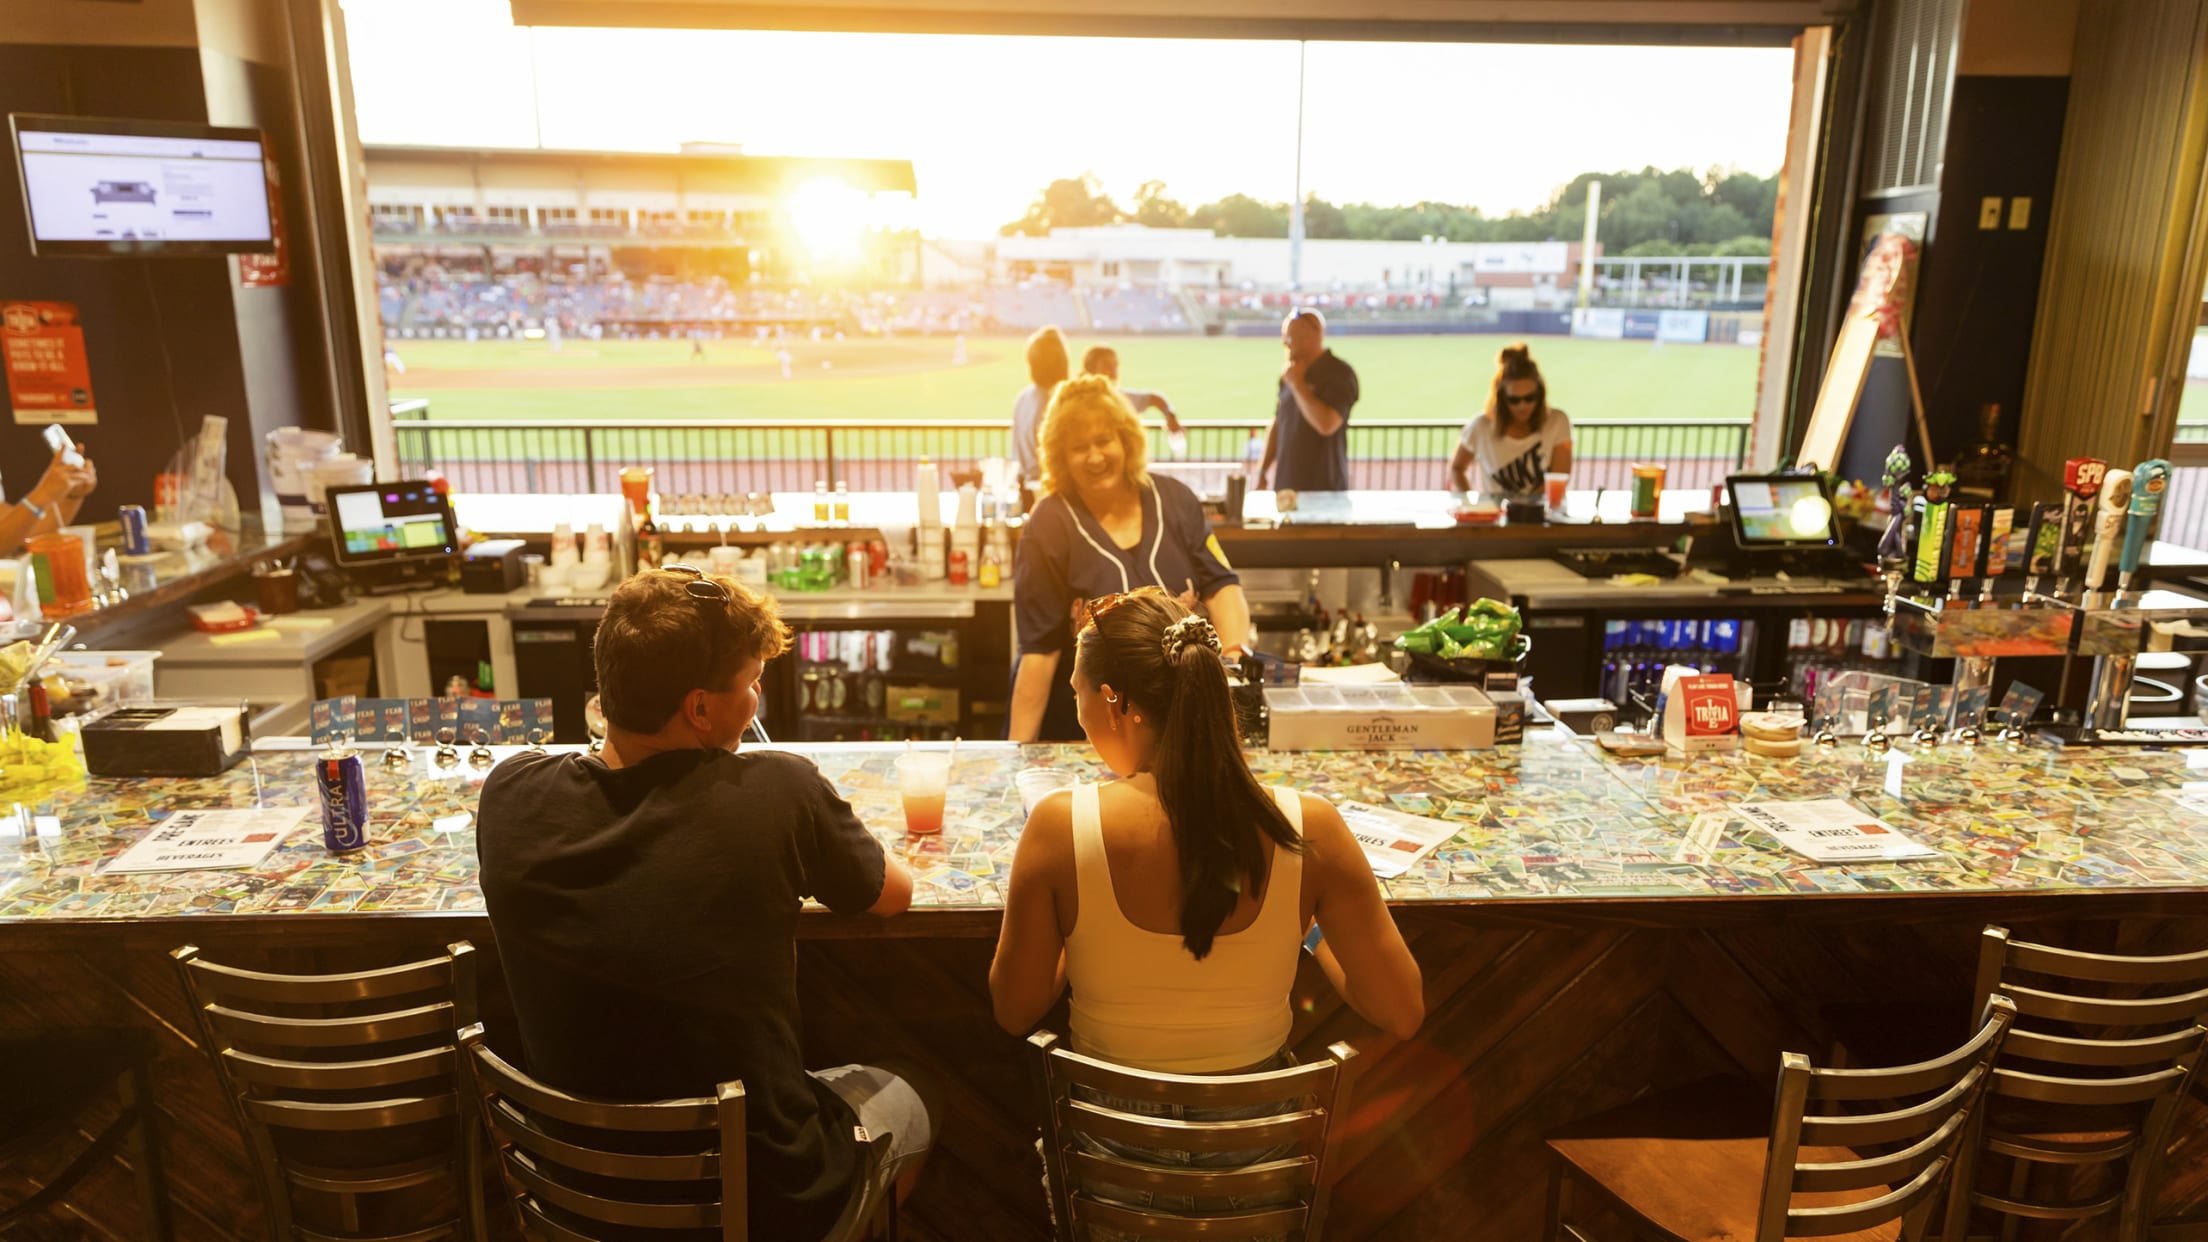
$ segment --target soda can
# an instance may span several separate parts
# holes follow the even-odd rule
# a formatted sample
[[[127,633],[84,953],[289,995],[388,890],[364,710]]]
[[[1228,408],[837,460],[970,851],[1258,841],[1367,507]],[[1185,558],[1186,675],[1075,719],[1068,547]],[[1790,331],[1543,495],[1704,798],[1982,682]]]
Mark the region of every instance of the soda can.
[[[137,556],[150,554],[151,550],[147,529],[146,513],[143,507],[136,505],[123,505],[118,508],[117,515],[121,531],[123,554]]]
[[[315,768],[320,798],[325,845],[333,853],[349,852],[367,845],[366,827],[368,815],[363,762],[357,752],[339,743],[334,743],[316,759]]]
[[[846,552],[847,584],[851,589],[863,590],[869,586],[871,567],[870,557],[866,548],[859,544],[851,544]]]

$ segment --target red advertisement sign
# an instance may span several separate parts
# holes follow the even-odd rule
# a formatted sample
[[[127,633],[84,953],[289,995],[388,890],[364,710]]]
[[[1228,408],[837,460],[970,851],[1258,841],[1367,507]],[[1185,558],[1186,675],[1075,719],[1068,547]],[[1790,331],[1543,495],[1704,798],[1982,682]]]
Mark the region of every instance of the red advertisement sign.
[[[19,424],[93,424],[98,421],[90,384],[88,361],[75,305],[56,302],[0,302],[0,366],[4,366],[14,421]]]
[[[1726,674],[1680,676],[1668,692],[1663,723],[1664,740],[1671,748],[1689,752],[1738,748],[1738,702],[1734,679]]]
[[[271,234],[274,248],[272,253],[237,255],[240,283],[243,288],[278,287],[288,285],[289,275],[288,243],[282,214],[279,176],[274,161],[265,161]]]

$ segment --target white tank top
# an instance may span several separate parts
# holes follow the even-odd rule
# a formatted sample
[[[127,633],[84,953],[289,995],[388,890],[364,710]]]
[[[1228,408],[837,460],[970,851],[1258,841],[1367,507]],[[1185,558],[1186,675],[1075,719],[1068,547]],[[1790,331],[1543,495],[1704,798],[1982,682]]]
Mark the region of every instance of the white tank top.
[[[1098,786],[1084,783],[1071,791],[1078,902],[1076,925],[1066,944],[1072,1044],[1079,1052],[1133,1067],[1162,1072],[1199,1073],[1242,1069],[1275,1056],[1285,1044],[1291,1028],[1290,997],[1301,939],[1300,912],[1302,855],[1275,847],[1263,901],[1254,922],[1244,930],[1215,938],[1211,952],[1200,962],[1183,946],[1181,935],[1152,932],[1130,923],[1118,902],[1104,846]],[[1302,833],[1300,795],[1277,787],[1272,794],[1300,839]]]

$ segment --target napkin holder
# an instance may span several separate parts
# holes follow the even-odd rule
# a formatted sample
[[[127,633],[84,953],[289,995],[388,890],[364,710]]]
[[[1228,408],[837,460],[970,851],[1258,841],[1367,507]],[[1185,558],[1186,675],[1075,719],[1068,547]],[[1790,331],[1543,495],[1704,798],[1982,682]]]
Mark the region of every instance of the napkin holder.
[[[218,775],[231,767],[251,749],[250,708],[239,702],[156,701],[119,707],[83,724],[81,738],[87,773],[99,777],[201,777]]]

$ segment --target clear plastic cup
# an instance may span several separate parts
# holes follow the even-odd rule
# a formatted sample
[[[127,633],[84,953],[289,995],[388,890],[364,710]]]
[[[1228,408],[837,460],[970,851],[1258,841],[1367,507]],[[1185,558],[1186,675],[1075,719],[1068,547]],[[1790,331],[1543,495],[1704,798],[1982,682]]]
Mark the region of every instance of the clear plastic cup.
[[[1560,512],[1564,509],[1570,476],[1568,472],[1547,472],[1545,478],[1547,508]]]
[[[940,833],[943,827],[950,758],[947,753],[912,751],[898,757],[895,766],[909,835],[928,835]]]

